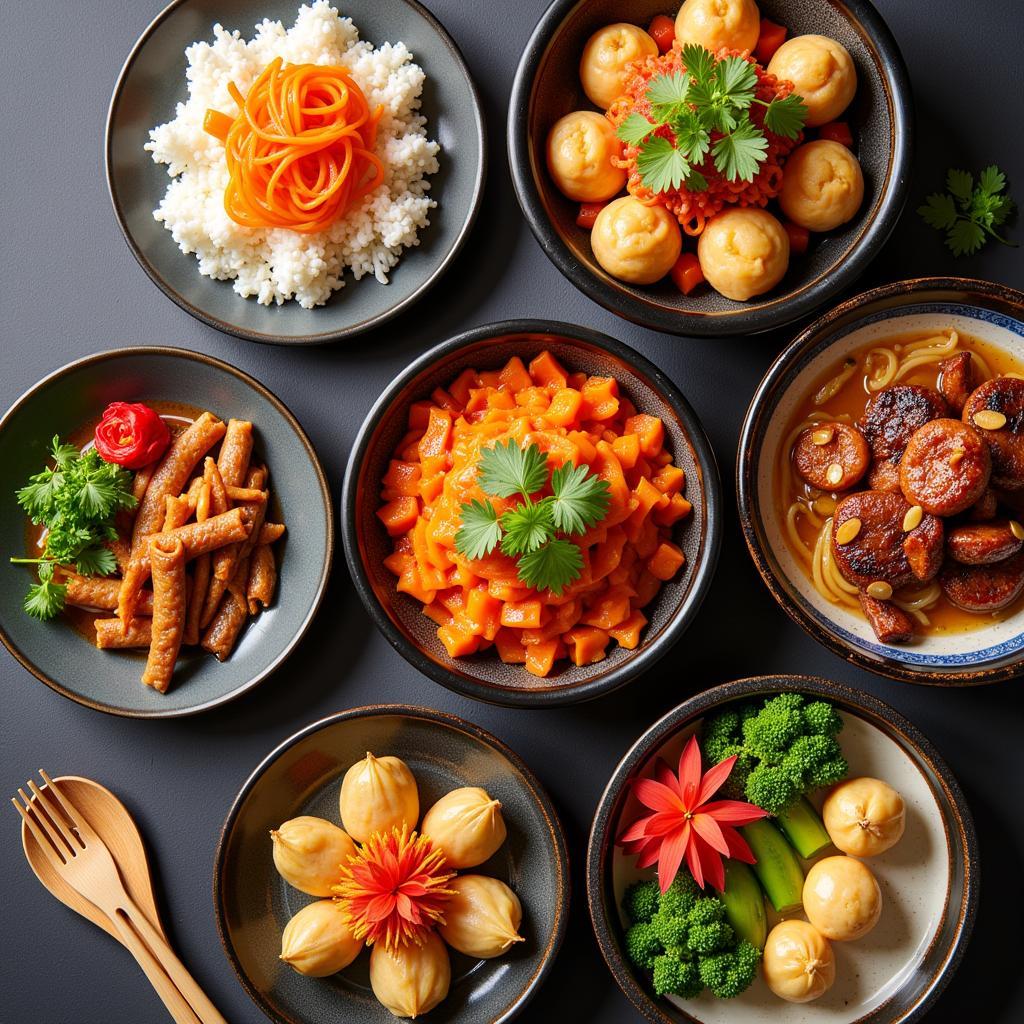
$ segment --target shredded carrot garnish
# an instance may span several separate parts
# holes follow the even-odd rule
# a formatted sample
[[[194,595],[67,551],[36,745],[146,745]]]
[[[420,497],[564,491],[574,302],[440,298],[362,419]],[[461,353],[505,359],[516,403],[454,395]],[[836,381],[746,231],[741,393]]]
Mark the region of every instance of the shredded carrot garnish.
[[[306,64],[286,65],[278,57],[262,72],[244,97],[233,81],[228,88],[240,111],[234,118],[217,110],[207,110],[203,130],[224,142],[229,178],[224,197],[225,212],[239,225],[255,228],[287,228],[304,234],[322,231],[383,181],[383,163],[373,152],[382,106],[371,112],[366,96],[344,67]]]

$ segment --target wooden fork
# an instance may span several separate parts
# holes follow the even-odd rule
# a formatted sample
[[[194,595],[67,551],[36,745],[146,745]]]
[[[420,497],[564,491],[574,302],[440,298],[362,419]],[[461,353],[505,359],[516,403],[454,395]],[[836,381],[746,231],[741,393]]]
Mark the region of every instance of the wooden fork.
[[[24,806],[12,797],[12,802],[53,867],[67,883],[107,915],[140,965],[177,1024],[228,1024],[167,943],[128,894],[109,850],[82,814],[71,805],[45,771],[39,771],[47,790],[40,789],[31,779],[27,784],[34,800],[19,788],[18,792]]]

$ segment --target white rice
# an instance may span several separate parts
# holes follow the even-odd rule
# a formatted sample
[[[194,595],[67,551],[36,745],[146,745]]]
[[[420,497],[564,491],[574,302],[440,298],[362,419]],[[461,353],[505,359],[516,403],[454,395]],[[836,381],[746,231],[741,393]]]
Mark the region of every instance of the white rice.
[[[427,138],[425,117],[418,112],[425,74],[402,41],[377,48],[359,38],[357,27],[324,0],[301,6],[293,28],[286,30],[280,21],[262,20],[250,42],[216,24],[213,43],[197,42],[186,48],[188,100],[177,105],[175,119],[151,130],[145,148],[172,178],[154,215],[170,232],[183,253],[196,253],[201,274],[220,280],[232,280],[235,292],[265,305],[294,299],[308,309],[326,302],[334,290],[343,288],[346,267],[356,280],[371,274],[383,285],[405,249],[418,244],[418,231],[429,224],[428,213],[436,204],[430,197],[426,176],[437,172],[439,144]],[[264,68],[277,56],[288,62],[345,66],[366,95],[371,109],[383,104],[376,149],[385,166],[384,182],[324,232],[304,234],[285,229],[251,229],[236,224],[225,212],[223,197],[228,178],[223,145],[201,128],[206,110],[211,107],[233,116],[238,111],[226,88],[232,80],[244,95]]]

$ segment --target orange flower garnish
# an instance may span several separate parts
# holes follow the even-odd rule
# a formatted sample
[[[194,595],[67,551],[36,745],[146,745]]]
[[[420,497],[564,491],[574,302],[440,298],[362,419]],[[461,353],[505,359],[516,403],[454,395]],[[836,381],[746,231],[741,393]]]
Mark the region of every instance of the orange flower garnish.
[[[443,871],[445,860],[441,851],[434,848],[429,838],[403,829],[374,833],[341,868],[341,882],[332,887],[343,910],[345,921],[356,938],[364,939],[369,946],[379,941],[389,951],[412,942],[421,945],[432,926],[444,923],[443,907],[454,891],[444,887],[455,873]]]

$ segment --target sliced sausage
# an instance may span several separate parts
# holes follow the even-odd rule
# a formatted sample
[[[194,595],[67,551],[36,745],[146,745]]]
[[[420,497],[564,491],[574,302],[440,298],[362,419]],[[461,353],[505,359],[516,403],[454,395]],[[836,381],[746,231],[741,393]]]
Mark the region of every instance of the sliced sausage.
[[[986,565],[1007,559],[1018,553],[1024,546],[1024,529],[1019,524],[1004,520],[960,525],[950,530],[946,542],[948,554],[958,562],[969,565]]]
[[[931,420],[948,416],[949,412],[946,402],[936,391],[920,385],[896,384],[877,392],[868,402],[858,425],[868,441],[874,459],[900,459],[910,438],[917,429]]]
[[[866,439],[857,428],[838,422],[824,422],[807,428],[798,437],[793,448],[793,461],[797,472],[808,484],[821,490],[833,492],[849,490],[862,479],[869,465],[870,453]]]
[[[984,383],[972,392],[963,409],[962,420],[979,429],[991,448],[994,486],[1012,491],[1024,488],[1024,380],[1012,377],[1000,377]]]
[[[937,386],[939,391],[954,412],[961,413],[973,388],[973,366],[971,352],[961,352],[939,363]]]
[[[897,606],[887,601],[879,600],[862,592],[858,595],[864,613],[877,637],[882,643],[902,643],[911,640],[914,634],[914,626],[911,617]]]
[[[910,504],[918,504],[934,515],[953,515],[966,510],[982,496],[988,484],[991,472],[991,457],[988,445],[976,429],[958,420],[944,418],[931,421],[918,429],[910,439],[900,462],[900,483],[904,495]]]
[[[967,510],[967,518],[973,521],[988,521],[996,518],[998,511],[998,498],[996,492],[990,488],[986,489],[981,498]]]
[[[903,548],[912,572],[916,579],[923,582],[928,582],[936,576],[941,568],[944,556],[944,539],[945,529],[941,519],[933,515],[923,514],[917,527],[905,533]],[[905,516],[904,527],[908,524]]]
[[[984,566],[967,565],[951,560],[946,562],[939,576],[939,581],[944,594],[951,603],[967,611],[991,613],[997,612],[1012,603],[1024,589],[1024,551],[1004,561]]]
[[[874,490],[887,491],[895,493],[901,493],[899,478],[899,461],[892,459],[881,459],[873,462],[867,477],[868,486]]]
[[[903,548],[903,519],[909,507],[901,495],[876,491],[861,491],[843,498],[837,506],[833,517],[832,550],[839,570],[848,581],[863,589],[875,581],[886,581],[895,589],[913,580],[913,574]],[[859,521],[851,526],[844,525],[853,520]]]

